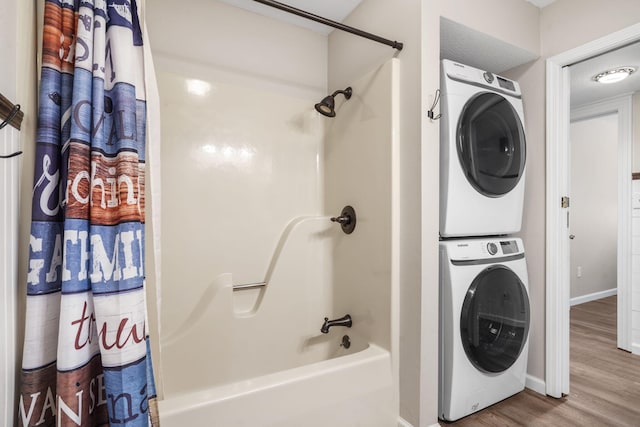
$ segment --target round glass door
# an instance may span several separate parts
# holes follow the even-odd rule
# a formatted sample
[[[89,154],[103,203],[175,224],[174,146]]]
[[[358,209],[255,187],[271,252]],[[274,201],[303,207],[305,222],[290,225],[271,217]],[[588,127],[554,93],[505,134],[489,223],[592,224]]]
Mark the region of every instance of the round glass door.
[[[499,197],[511,191],[518,183],[524,170],[526,159],[526,144],[524,131],[522,123],[515,109],[504,97],[494,93],[483,93],[469,100],[464,107],[459,120],[457,130],[457,149],[460,162],[468,181],[477,191],[486,196],[493,197]]]
[[[474,280],[468,290],[463,304],[460,322],[460,332],[465,353],[474,366],[481,371],[493,373],[503,372],[515,363],[527,340],[530,319],[529,300],[523,283],[513,271],[503,266],[491,266],[481,272]]]

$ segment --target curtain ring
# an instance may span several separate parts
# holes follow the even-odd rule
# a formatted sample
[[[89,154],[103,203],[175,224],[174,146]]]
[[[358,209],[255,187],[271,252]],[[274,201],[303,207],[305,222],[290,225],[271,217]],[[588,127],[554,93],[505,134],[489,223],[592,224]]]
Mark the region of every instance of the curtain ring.
[[[8,125],[14,118],[17,114],[20,109],[21,108],[19,104],[15,104],[6,119],[1,123],[0,124],[0,129],[1,129]]]

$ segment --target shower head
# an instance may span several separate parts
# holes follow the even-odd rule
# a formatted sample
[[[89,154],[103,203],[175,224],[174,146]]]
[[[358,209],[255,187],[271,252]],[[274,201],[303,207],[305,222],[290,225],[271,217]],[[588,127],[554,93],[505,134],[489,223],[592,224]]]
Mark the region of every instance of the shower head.
[[[319,103],[315,104],[315,109],[320,113],[328,117],[335,117],[335,96],[342,93],[348,101],[352,95],[352,87],[348,87],[344,90],[339,90],[335,91],[332,95],[327,96]]]

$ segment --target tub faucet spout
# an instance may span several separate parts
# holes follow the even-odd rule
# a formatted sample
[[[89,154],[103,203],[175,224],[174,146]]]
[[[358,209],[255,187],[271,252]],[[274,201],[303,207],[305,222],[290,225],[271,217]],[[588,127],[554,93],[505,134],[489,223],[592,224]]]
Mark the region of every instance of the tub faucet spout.
[[[328,333],[330,328],[334,326],[339,326],[352,327],[352,321],[351,316],[348,314],[343,317],[338,319],[330,320],[326,317],[325,317],[323,326],[321,327],[321,331],[324,335]]]

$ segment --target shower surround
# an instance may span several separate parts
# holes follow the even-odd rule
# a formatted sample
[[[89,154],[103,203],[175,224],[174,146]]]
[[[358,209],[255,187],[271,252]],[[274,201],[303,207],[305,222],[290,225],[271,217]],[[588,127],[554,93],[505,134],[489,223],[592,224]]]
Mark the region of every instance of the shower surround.
[[[160,94],[162,135],[162,270],[161,345],[164,400],[159,404],[163,425],[204,425],[209,420],[223,420],[225,425],[308,426],[394,425],[398,416],[397,226],[395,222],[397,205],[397,60],[392,60],[352,81],[352,99],[337,98],[335,119],[324,118],[313,109],[314,104],[337,88],[326,88],[326,37],[215,2],[195,1],[178,12],[161,3],[149,6],[150,31]],[[207,33],[198,37],[219,43],[217,31],[236,44],[222,53],[204,45],[196,58],[179,40],[193,36],[193,27]],[[347,235],[328,218],[339,215],[344,206],[353,205],[359,218],[354,234]],[[184,12],[190,23],[169,38],[151,24],[171,19],[180,24]],[[353,318],[353,327],[335,326],[325,335],[320,330],[325,316],[335,320],[347,314]],[[257,57],[268,58],[260,69],[247,65]],[[246,31],[259,27],[267,40]],[[340,345],[347,334],[352,344],[348,349]],[[304,52],[299,60],[292,52]]]

